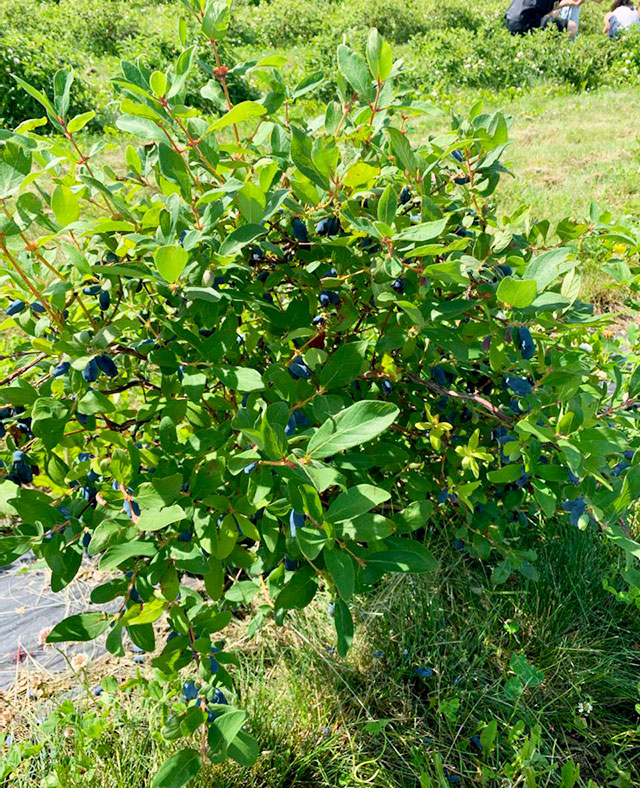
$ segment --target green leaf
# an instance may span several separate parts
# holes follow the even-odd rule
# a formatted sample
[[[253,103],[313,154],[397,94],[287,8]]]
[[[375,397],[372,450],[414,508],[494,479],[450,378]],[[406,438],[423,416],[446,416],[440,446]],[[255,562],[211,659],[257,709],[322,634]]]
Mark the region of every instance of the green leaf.
[[[333,523],[338,523],[353,519],[369,511],[384,502],[390,499],[391,495],[386,490],[367,484],[360,484],[339,495],[331,504],[327,512],[327,519]]]
[[[284,585],[275,600],[275,609],[302,609],[311,602],[317,590],[317,579],[315,573],[311,567],[305,565],[296,571],[292,578]]]
[[[151,784],[151,788],[181,788],[192,779],[197,776],[201,769],[202,761],[200,754],[196,750],[188,748],[178,751],[160,766]]]
[[[338,653],[342,658],[346,655],[352,643],[354,631],[353,620],[349,608],[341,598],[335,601],[334,618],[334,623],[338,637],[337,648]]]
[[[385,189],[379,200],[377,211],[378,220],[390,226],[392,225],[395,219],[398,206],[398,200],[392,184],[389,184]]]
[[[426,549],[422,551],[413,550],[408,547],[405,549],[397,549],[387,550],[370,554],[366,559],[367,565],[386,572],[397,572],[426,573],[435,571],[438,567],[438,563],[434,557],[430,555]]]
[[[563,274],[577,266],[579,261],[577,259],[569,260],[567,259],[573,250],[561,247],[544,252],[532,259],[525,270],[523,277],[526,280],[535,280],[537,287],[537,292],[541,293],[546,287]]]
[[[140,531],[153,531],[161,529],[172,523],[178,522],[184,519],[186,515],[182,507],[176,504],[160,510],[146,510],[142,512],[136,526]]]
[[[202,23],[202,29],[206,37],[210,40],[218,40],[225,37],[230,23],[230,8],[231,4],[229,0],[209,0],[205,7],[206,9]]]
[[[252,224],[240,226],[226,237],[219,248],[219,255],[227,257],[234,257],[246,246],[254,241],[259,237],[266,234],[266,229],[260,225]]]
[[[373,439],[386,430],[395,420],[400,410],[391,403],[376,401],[363,400],[339,412],[336,416],[330,417],[316,430],[307,447],[307,453],[309,457],[320,459],[332,455],[356,445],[360,445]]]
[[[154,259],[157,269],[166,281],[171,282],[175,282],[181,275],[186,265],[188,258],[188,254],[181,246],[175,245],[167,245],[159,248],[154,252]]]
[[[93,109],[77,115],[68,122],[67,127],[69,133],[74,134],[81,130],[96,116],[96,112]]]
[[[300,172],[312,181],[316,185],[325,190],[329,189],[329,180],[327,176],[319,171],[314,162],[312,153],[313,147],[311,140],[307,133],[296,126],[292,125],[291,130],[292,135],[291,140],[291,159]]]
[[[60,225],[64,227],[78,220],[80,213],[80,206],[78,198],[68,187],[61,185],[57,185],[51,197],[51,207],[56,218]]]
[[[257,760],[259,753],[259,745],[257,740],[245,731],[240,730],[232,742],[228,745],[227,755],[243,766],[248,767],[252,766]]]
[[[521,280],[508,276],[501,280],[498,286],[496,294],[499,300],[512,307],[520,309],[526,308],[532,304],[537,294],[537,286],[535,280]]]
[[[404,230],[397,235],[394,240],[399,241],[424,242],[438,237],[443,234],[447,224],[447,218],[441,219],[413,226]]]
[[[58,623],[49,634],[47,638],[47,643],[54,643],[76,641],[90,641],[101,635],[105,631],[109,625],[110,621],[109,617],[104,614],[98,613],[89,613],[73,615]]]
[[[331,549],[327,549],[323,552],[326,567],[331,575],[338,590],[339,596],[347,602],[350,600],[353,594],[355,585],[355,570],[352,558],[344,551],[337,548]]]
[[[360,372],[364,363],[368,342],[364,341],[345,343],[334,353],[329,357],[318,374],[318,380],[321,386],[327,391],[333,388],[338,388],[355,379]]]
[[[99,568],[105,572],[116,567],[133,557],[151,557],[155,556],[158,551],[158,547],[154,544],[139,540],[135,540],[122,544],[114,545],[107,548],[100,559]]]
[[[53,449],[59,442],[64,434],[65,426],[68,416],[68,408],[61,402],[52,398],[41,397],[35,403],[32,410],[32,432],[41,439],[46,448]]]
[[[0,567],[7,566],[29,551],[32,545],[32,538],[23,536],[9,536],[0,539]]]
[[[398,129],[393,127],[388,127],[386,130],[390,140],[394,156],[401,170],[409,172],[411,174],[415,174],[418,169],[418,163],[407,136]]]
[[[31,152],[16,144],[8,142],[0,149],[0,199],[7,199],[18,191],[31,170],[32,158]]]
[[[394,533],[396,527],[393,521],[378,514],[367,513],[349,521],[345,521],[338,526],[338,531],[340,535],[358,542],[371,542],[384,539]]]
[[[343,44],[339,44],[337,52],[338,62],[338,68],[363,103],[369,102],[372,98],[372,91],[371,76],[366,62],[362,56]]]
[[[265,107],[257,102],[253,101],[245,101],[236,105],[210,126],[210,131],[222,129],[231,125],[258,118],[264,116],[267,112]]]
[[[293,100],[297,99],[321,86],[326,81],[322,72],[315,72],[301,80],[292,91],[291,96]]]
[[[183,197],[187,202],[191,202],[191,183],[188,166],[182,156],[172,148],[165,143],[158,144],[158,164],[160,171],[164,177],[178,186]],[[173,281],[179,274],[172,279],[167,281]]]
[[[377,29],[373,28],[369,32],[366,49],[366,56],[372,76],[381,83],[385,81],[391,72],[393,64],[392,50],[388,43],[382,38]]]
[[[259,371],[251,368],[239,367],[217,367],[212,368],[213,374],[227,387],[236,391],[243,392],[249,392],[263,390],[265,386]]]

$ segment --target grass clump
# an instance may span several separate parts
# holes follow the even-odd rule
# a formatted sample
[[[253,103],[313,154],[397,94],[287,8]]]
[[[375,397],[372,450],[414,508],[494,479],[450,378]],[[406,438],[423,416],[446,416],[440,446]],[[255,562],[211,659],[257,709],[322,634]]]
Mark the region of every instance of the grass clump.
[[[252,732],[260,741],[262,753],[254,769],[245,770],[229,762],[206,768],[196,785],[223,788],[286,788],[371,784],[385,788],[504,785],[633,787],[640,750],[639,702],[640,624],[635,613],[602,586],[616,558],[595,534],[576,531],[530,543],[537,553],[538,580],[513,579],[503,586],[492,584],[486,569],[453,548],[440,545],[441,570],[430,578],[396,577],[360,607],[357,643],[346,662],[335,657],[331,617],[324,600],[296,615],[283,630],[266,625],[248,642],[246,626],[240,622],[235,636],[243,641],[243,654],[236,677],[240,701],[250,712]],[[155,708],[159,687],[146,667],[137,676],[131,668],[121,668],[127,675],[103,680],[99,698],[90,692],[62,704],[46,722],[36,724],[37,709],[13,718],[14,743],[3,752],[16,763],[9,783],[17,788],[33,785],[114,788],[142,784],[167,754]],[[87,691],[96,677],[83,676]],[[127,691],[142,684],[144,693]]]

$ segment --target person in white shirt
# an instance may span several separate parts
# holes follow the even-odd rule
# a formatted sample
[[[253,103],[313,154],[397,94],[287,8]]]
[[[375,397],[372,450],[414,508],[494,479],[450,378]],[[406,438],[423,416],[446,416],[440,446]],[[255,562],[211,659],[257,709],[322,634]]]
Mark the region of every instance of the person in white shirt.
[[[615,0],[611,10],[605,15],[603,33],[607,34],[610,38],[615,38],[625,29],[632,27],[640,22],[640,16],[632,0]]]

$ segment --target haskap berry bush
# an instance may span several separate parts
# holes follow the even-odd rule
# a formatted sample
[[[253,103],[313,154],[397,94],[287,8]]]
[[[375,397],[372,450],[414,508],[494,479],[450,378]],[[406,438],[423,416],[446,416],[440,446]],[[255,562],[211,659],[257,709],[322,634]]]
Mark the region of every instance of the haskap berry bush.
[[[188,8],[202,30],[199,41],[186,46],[169,71],[148,73],[140,63],[124,62],[115,86],[121,109],[118,128],[142,142],[127,147],[120,166],[101,164],[98,145],[85,152],[77,136],[92,114],[68,117],[73,73],[58,71],[51,98],[20,81],[46,112],[52,135],[40,136],[40,119],[0,133],[0,244],[6,373],[0,388],[4,465],[0,499],[14,522],[0,543],[3,566],[30,550],[47,562],[55,591],[72,582],[87,551],[110,578],[92,590],[94,609],[56,623],[48,642],[83,641],[105,634],[108,651],[122,656],[124,633],[138,649],[157,653],[152,663],[159,681],[183,683],[182,697],[164,697],[165,737],[189,739],[154,777],[154,786],[180,786],[197,773],[204,758],[252,764],[259,748],[234,700],[232,668],[237,659],[219,638],[238,610],[254,611],[257,625],[308,605],[321,587],[330,591],[339,655],[345,655],[354,635],[349,603],[390,572],[430,572],[437,562],[424,545],[426,533],[446,529],[458,548],[492,563],[495,583],[505,582],[514,571],[535,578],[535,557],[521,537],[533,529],[598,528],[628,552],[626,580],[633,584],[640,547],[625,528],[625,513],[640,491],[636,420],[640,380],[632,341],[612,339],[609,321],[578,300],[580,258],[590,243],[606,251],[607,271],[626,283],[631,303],[638,286],[633,274],[638,243],[632,229],[594,211],[589,222],[534,223],[524,210],[503,218],[491,207],[507,139],[507,120],[477,108],[452,131],[416,147],[404,126],[428,108],[402,90],[401,68],[376,30],[370,32],[364,56],[341,44],[337,54],[338,94],[321,115],[305,121],[299,100],[323,83],[316,73],[291,89],[278,69],[286,63],[280,56],[235,66],[263,97],[232,106],[223,61],[200,91],[212,113],[191,108],[184,85],[197,69],[201,48],[216,56],[230,19],[227,2],[189,0]]]

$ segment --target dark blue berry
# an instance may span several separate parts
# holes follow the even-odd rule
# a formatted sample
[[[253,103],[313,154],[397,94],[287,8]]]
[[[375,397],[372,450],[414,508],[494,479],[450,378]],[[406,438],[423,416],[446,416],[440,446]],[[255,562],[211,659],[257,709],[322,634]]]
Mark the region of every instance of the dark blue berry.
[[[106,311],[110,306],[111,302],[111,298],[110,291],[102,289],[99,295],[99,306],[102,311]]]
[[[304,221],[298,217],[294,217],[292,220],[291,226],[294,237],[300,242],[304,243],[308,242],[308,233],[306,225]]]
[[[195,700],[198,696],[198,690],[196,686],[194,681],[188,681],[183,685],[182,692],[183,696],[186,701]]]
[[[289,522],[290,528],[290,532],[291,536],[295,538],[297,528],[302,528],[305,523],[305,515],[292,510],[290,514]]]
[[[527,380],[522,378],[509,376],[505,380],[506,386],[519,396],[527,396],[531,394],[532,390],[532,385]]]
[[[100,370],[97,363],[95,359],[91,359],[86,366],[82,372],[82,376],[86,383],[91,383],[97,380],[100,373]]]
[[[51,374],[54,378],[66,375],[70,369],[70,362],[66,361],[61,362],[53,369]]]
[[[6,315],[12,316],[18,314],[24,310],[26,305],[24,301],[18,299],[12,301],[9,305],[6,311]]]
[[[118,372],[117,366],[111,357],[107,354],[101,354],[94,359],[100,371],[111,378],[117,376]]]
[[[288,369],[291,376],[295,379],[308,379],[312,376],[312,371],[302,359],[298,357],[290,364]]]

